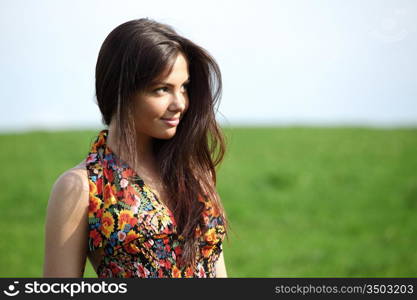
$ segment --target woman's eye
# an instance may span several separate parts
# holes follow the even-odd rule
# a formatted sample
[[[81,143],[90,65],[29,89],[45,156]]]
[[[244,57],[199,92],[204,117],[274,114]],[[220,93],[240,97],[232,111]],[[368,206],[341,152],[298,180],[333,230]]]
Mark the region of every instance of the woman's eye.
[[[183,85],[184,90],[187,91],[188,89],[188,85],[186,84],[187,85]]]
[[[154,91],[154,92],[165,91],[168,89],[166,87],[162,87],[160,88],[159,88],[155,90]]]
[[[155,93],[164,92],[166,92],[170,89],[166,87],[161,87],[154,90]],[[183,91],[187,91],[188,87],[188,84],[186,84],[181,87],[183,87]]]

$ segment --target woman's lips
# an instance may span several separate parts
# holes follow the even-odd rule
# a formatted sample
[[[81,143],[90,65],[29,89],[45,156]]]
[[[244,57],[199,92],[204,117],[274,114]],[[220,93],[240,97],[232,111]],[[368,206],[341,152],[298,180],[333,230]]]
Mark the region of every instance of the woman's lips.
[[[179,118],[175,118],[173,119],[161,119],[169,126],[174,127],[178,125],[179,123]]]

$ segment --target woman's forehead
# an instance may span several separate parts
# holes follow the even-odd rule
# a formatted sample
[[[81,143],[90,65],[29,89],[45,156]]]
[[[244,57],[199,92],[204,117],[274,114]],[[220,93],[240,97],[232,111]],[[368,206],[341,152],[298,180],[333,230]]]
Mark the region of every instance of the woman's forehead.
[[[188,61],[183,57],[179,57],[177,56],[176,60],[172,62],[169,66],[167,66],[161,74],[152,80],[151,79],[150,85],[162,84],[171,85],[175,85],[176,81],[187,81],[191,78],[188,69]]]

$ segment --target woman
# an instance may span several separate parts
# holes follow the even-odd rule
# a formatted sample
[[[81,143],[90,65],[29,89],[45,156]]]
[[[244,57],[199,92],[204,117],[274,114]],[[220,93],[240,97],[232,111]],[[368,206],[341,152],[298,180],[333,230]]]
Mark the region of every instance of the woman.
[[[221,94],[221,74],[217,63],[206,51],[189,40],[177,34],[171,26],[145,18],[127,22],[114,29],[105,40],[100,50],[96,67],[96,97],[106,129],[99,132],[83,162],[62,174],[54,184],[48,204],[46,227],[44,277],[83,277],[87,256],[99,277],[227,277],[222,247],[228,225],[225,212],[216,189],[216,166],[222,161],[225,151],[225,140],[215,119],[215,106]]]

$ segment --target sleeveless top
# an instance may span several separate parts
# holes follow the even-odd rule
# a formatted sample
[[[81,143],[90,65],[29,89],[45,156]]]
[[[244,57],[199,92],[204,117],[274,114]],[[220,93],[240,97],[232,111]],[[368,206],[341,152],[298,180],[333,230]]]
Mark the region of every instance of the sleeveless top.
[[[99,278],[114,277],[142,277],[146,278],[173,277],[215,277],[215,264],[222,250],[222,244],[225,234],[223,219],[219,212],[212,207],[208,197],[195,197],[206,205],[203,214],[204,221],[208,226],[209,230],[203,235],[199,225],[196,229],[195,235],[198,239],[198,250],[194,270],[190,267],[180,267],[177,263],[177,259],[181,256],[184,237],[178,234],[173,213],[157,197],[137,174],[123,161],[118,158],[106,144],[108,129],[101,131],[92,145],[89,153],[85,161],[88,175],[89,188],[88,231],[88,250],[92,252],[103,247],[104,255],[96,271]]]

